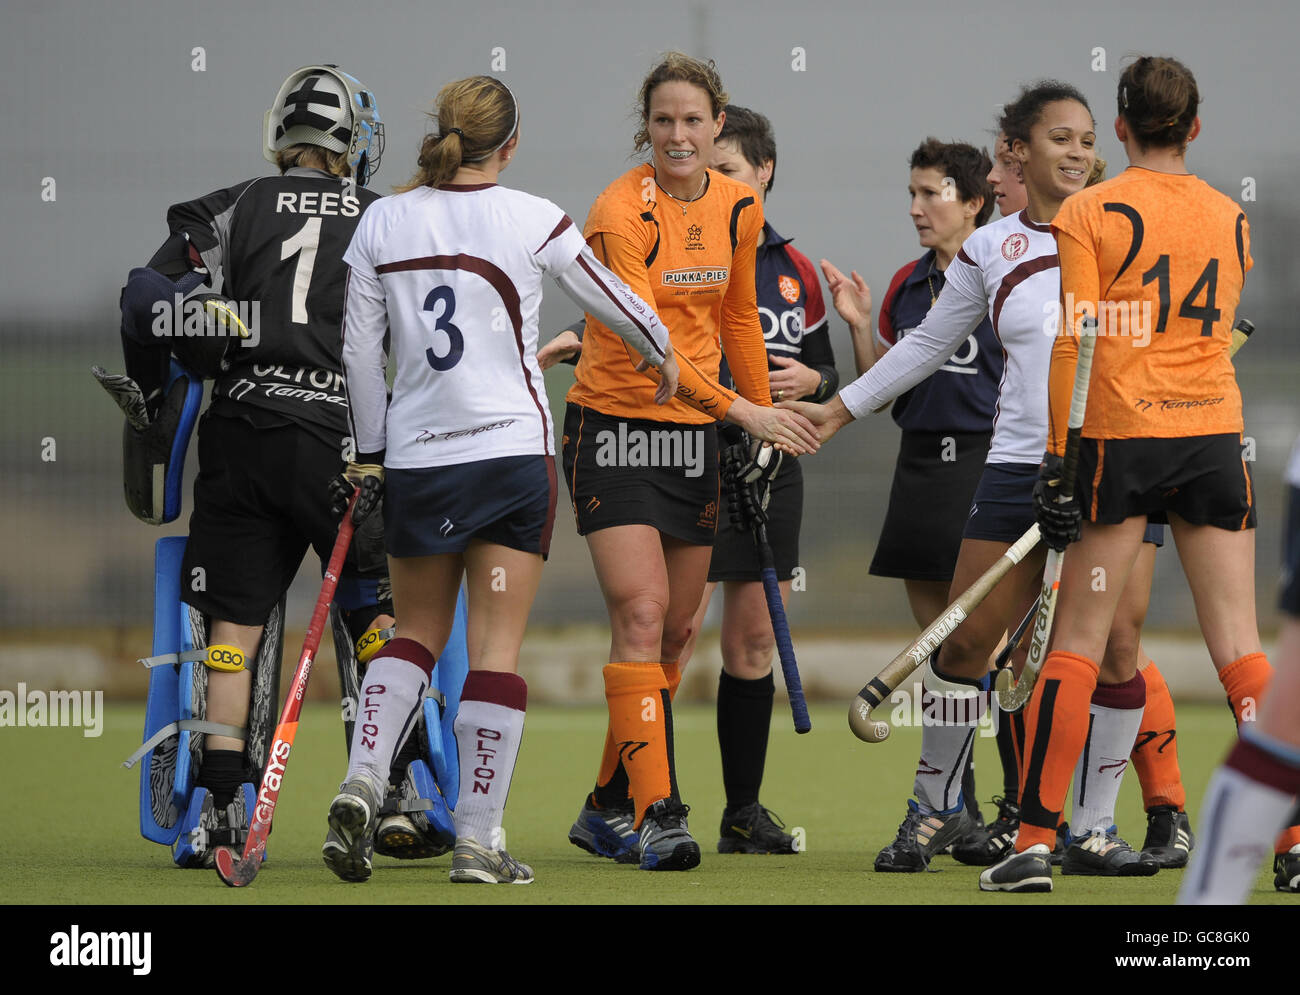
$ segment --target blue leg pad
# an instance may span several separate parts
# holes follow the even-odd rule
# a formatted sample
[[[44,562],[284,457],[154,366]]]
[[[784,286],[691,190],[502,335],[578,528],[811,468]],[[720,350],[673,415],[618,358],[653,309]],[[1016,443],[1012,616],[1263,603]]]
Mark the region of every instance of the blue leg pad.
[[[433,775],[446,803],[454,810],[458,798],[459,782],[459,766],[454,724],[459,707],[463,686],[469,670],[466,636],[467,612],[464,588],[458,597],[453,626],[447,645],[437,663],[433,677],[434,682],[444,698],[446,706],[440,709],[435,699],[426,698],[424,705],[424,726]]]

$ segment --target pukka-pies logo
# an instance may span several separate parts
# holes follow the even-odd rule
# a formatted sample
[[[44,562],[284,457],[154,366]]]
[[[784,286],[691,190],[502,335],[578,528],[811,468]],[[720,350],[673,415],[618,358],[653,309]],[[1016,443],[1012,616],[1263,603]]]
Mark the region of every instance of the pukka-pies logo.
[[[791,304],[795,304],[798,302],[801,290],[800,284],[795,278],[781,274],[778,281],[778,289],[780,294],[785,300]]]
[[[1003,241],[1001,248],[1002,255],[1008,261],[1013,261],[1024,255],[1029,245],[1028,237],[1022,233],[1017,232],[1010,235]]]

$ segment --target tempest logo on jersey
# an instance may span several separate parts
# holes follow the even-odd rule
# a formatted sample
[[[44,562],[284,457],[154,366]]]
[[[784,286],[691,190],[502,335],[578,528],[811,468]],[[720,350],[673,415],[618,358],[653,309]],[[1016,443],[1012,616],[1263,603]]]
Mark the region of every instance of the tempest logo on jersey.
[[[507,427],[515,423],[518,419],[510,418],[504,420],[471,428],[441,432],[425,429],[420,432],[415,441],[421,443],[466,438]]]
[[[727,282],[729,274],[729,268],[701,267],[665,271],[662,275],[662,285],[667,286],[687,286],[698,287],[722,285]]]
[[[595,458],[596,464],[602,467],[682,467],[687,478],[699,478],[703,472],[705,442],[703,430],[671,429],[657,430],[629,429],[626,422],[619,422],[617,433],[608,429],[600,431],[595,438],[598,446]]]

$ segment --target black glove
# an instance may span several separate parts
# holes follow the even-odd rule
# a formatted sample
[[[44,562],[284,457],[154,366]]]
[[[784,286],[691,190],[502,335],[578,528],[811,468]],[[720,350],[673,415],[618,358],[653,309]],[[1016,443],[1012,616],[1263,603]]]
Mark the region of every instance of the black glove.
[[[1033,505],[1041,536],[1048,547],[1057,552],[1063,552],[1068,544],[1080,539],[1082,515],[1077,499],[1072,493],[1063,501],[1060,487],[1063,470],[1062,458],[1049,453],[1045,455],[1033,493]]]
[[[361,490],[351,516],[355,525],[365,521],[379,505],[383,494],[383,466],[377,461],[369,461],[359,455],[357,461],[349,463],[345,471],[331,480],[328,485],[332,512],[336,517],[341,517],[346,510],[355,490]]]
[[[767,509],[770,498],[771,482],[778,473],[782,460],[782,453],[767,444],[745,442],[728,446],[725,454],[723,472],[729,486],[730,516],[734,527],[743,531],[749,531],[768,521]]]

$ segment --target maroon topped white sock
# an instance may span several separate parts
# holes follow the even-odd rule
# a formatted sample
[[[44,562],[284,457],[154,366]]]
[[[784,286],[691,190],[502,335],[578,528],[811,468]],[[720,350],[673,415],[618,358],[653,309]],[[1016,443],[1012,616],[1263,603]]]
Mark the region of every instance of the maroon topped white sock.
[[[1127,682],[1112,685],[1098,684],[1091,699],[1088,737],[1076,766],[1070,826],[1073,837],[1084,836],[1095,830],[1107,831],[1115,822],[1115,808],[1123,777],[1140,728],[1146,701],[1146,681],[1140,672]]]
[[[457,838],[470,838],[490,849],[506,849],[502,826],[505,806],[523,732],[527,691],[526,682],[516,674],[474,670],[466,678],[454,727],[459,757],[460,781],[458,799],[454,814]]]
[[[417,720],[436,661],[431,652],[419,642],[405,638],[396,638],[388,642],[371,660],[361,683],[347,777],[362,776],[368,780],[381,799],[385,796],[390,770],[396,756]]]

